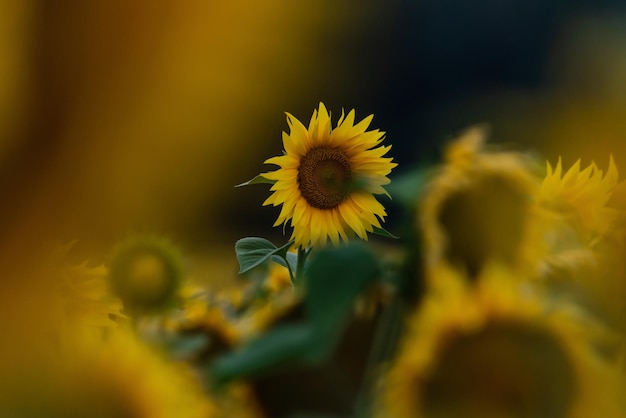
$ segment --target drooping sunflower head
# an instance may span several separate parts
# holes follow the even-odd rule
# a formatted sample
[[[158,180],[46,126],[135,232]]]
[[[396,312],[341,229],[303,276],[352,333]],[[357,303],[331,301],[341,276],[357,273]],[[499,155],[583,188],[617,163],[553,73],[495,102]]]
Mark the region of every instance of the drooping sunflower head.
[[[490,267],[489,271],[484,271],[477,286],[459,285],[464,280],[459,277],[446,279],[452,288],[430,294],[409,322],[409,330],[397,356],[381,384],[381,401],[378,407],[378,417],[411,418],[502,417],[567,418],[593,416],[622,417],[621,388],[615,360],[600,356],[596,350],[600,335],[604,335],[595,324],[570,306],[557,303],[519,279],[512,279],[508,270]],[[451,269],[441,274],[450,274],[455,272]]]
[[[482,150],[484,131],[479,129],[471,129],[447,148],[447,160],[427,185],[418,209],[419,225],[423,234],[427,265],[435,265],[443,261],[469,273],[469,277],[475,277],[489,260],[496,259],[512,264],[526,264],[537,244],[534,240],[533,204],[532,200],[537,184],[527,157],[516,152],[489,152]]]
[[[355,235],[363,239],[376,228],[380,228],[386,213],[384,208],[373,195],[386,193],[383,186],[390,182],[388,175],[397,164],[392,162],[392,158],[383,158],[392,146],[380,146],[385,134],[377,129],[368,131],[373,115],[355,124],[355,111],[351,110],[347,115],[343,114],[333,129],[331,125],[331,116],[321,102],[318,110],[314,111],[308,128],[289,113],[287,119],[290,133],[283,132],[284,155],[267,159],[265,163],[280,166],[278,170],[261,174],[265,178],[275,182],[271,188],[273,193],[263,204],[283,205],[275,226],[289,222],[293,228],[292,238],[297,247],[304,247],[324,245],[330,240],[334,245]]]

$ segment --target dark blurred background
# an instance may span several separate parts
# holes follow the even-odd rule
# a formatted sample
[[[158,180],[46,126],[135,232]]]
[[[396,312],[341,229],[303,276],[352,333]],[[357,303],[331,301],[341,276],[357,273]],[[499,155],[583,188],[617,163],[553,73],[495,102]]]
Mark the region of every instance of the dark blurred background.
[[[358,119],[374,113],[373,127],[386,131],[392,155],[400,164],[393,176],[438,158],[442,145],[462,129],[476,123],[490,123],[494,141],[512,144],[554,161],[562,154],[565,163],[596,161],[604,168],[612,152],[619,166],[626,167],[626,154],[622,150],[626,133],[626,4],[615,0],[390,0],[242,1],[135,1],[26,0],[0,3],[0,192],[2,197],[0,250],[4,261],[22,263],[46,250],[42,243],[77,241],[76,252],[97,261],[104,260],[113,243],[133,233],[157,232],[174,238],[195,261],[197,275],[217,281],[235,272],[234,241],[248,234],[282,240],[280,228],[271,228],[279,209],[260,206],[269,193],[266,186],[232,187],[270,168],[261,163],[282,150],[281,131],[286,129],[285,110],[307,123],[314,108],[323,100],[336,119],[343,108],[356,108]]]

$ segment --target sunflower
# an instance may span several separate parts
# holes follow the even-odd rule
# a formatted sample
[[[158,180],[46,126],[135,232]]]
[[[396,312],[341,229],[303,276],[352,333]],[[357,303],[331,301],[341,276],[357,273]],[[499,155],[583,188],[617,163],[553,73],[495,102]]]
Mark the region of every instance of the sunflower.
[[[150,349],[129,332],[120,331],[109,335],[107,339],[95,338],[85,338],[83,334],[71,335],[53,351],[51,347],[37,347],[40,353],[31,357],[22,367],[13,369],[8,376],[12,383],[10,387],[3,387],[2,395],[7,397],[0,402],[0,416],[41,417],[149,418],[170,417],[204,418],[216,416],[216,407],[205,393],[199,380],[190,369],[181,363],[167,362],[161,354]]]
[[[250,341],[254,338],[258,337],[282,319],[298,312],[299,307],[301,307],[301,298],[296,292],[290,291],[280,292],[265,299],[256,301],[248,307],[246,311],[242,312],[236,321],[234,326],[238,333],[242,342]]]
[[[272,263],[268,268],[267,275],[263,283],[263,288],[271,295],[277,294],[284,289],[288,289],[290,290],[293,288],[290,276],[289,271],[286,267],[280,264],[276,263]]]
[[[607,234],[618,217],[618,211],[607,205],[618,182],[619,173],[611,156],[606,174],[593,162],[587,167],[581,170],[580,159],[563,174],[562,162],[560,158],[554,168],[546,161],[546,175],[542,183],[538,198],[540,204],[565,218],[570,225],[587,241],[596,236]]]
[[[240,342],[241,337],[235,326],[234,309],[229,302],[219,301],[214,293],[200,287],[187,285],[181,289],[181,305],[180,309],[172,311],[159,319],[153,332],[171,336],[182,335],[186,336],[203,334],[208,337],[207,350],[201,355],[216,355],[231,349]]]
[[[293,230],[291,239],[295,239],[295,245],[300,248],[323,245],[330,241],[336,245],[342,240],[346,241],[355,234],[362,239],[367,240],[367,233],[379,228],[386,214],[384,207],[373,195],[387,193],[383,187],[390,182],[387,176],[397,164],[392,162],[392,158],[382,158],[392,146],[379,146],[384,138],[384,132],[377,130],[366,131],[372,120],[373,114],[355,125],[355,111],[351,110],[347,115],[342,114],[335,129],[331,129],[331,118],[324,104],[320,102],[319,109],[314,111],[308,129],[288,112],[287,117],[290,133],[283,132],[284,155],[268,159],[264,163],[278,165],[280,169],[262,174],[263,178],[275,182],[271,188],[273,193],[262,205],[283,206],[274,226],[285,225],[290,219]]]
[[[617,359],[601,356],[597,348],[602,344],[614,344],[613,335],[573,307],[550,299],[521,280],[512,280],[509,270],[491,265],[482,272],[476,286],[470,288],[453,269],[439,270],[449,288],[428,295],[421,307],[410,320],[408,333],[389,371],[380,383],[381,394],[377,410],[377,417],[412,418],[443,417],[488,417],[581,418],[593,416],[624,417],[621,402],[622,385],[616,369]]]
[[[148,314],[166,311],[180,301],[178,293],[182,284],[184,272],[182,257],[178,249],[165,239],[154,236],[136,236],[122,242],[115,248],[109,264],[109,281],[112,292],[121,299],[126,309],[133,314]]]
[[[445,163],[436,171],[426,186],[418,206],[418,223],[423,238],[426,255],[426,265],[428,269],[443,262],[450,264],[468,273],[469,278],[477,276],[485,263],[494,258],[516,266],[533,266],[541,248],[538,237],[539,227],[532,198],[536,193],[539,181],[533,174],[531,161],[526,155],[514,152],[487,151],[484,144],[486,133],[482,127],[470,129],[447,147]]]
[[[215,293],[199,288],[188,287],[184,288],[181,310],[169,314],[161,324],[166,332],[179,333],[203,333],[209,336],[212,344],[219,350],[234,348],[260,335],[282,318],[298,308],[301,301],[299,293],[294,291],[287,268],[273,262],[262,285],[252,284],[246,288],[227,289],[219,293]]]
[[[626,282],[624,272],[624,245],[623,234],[624,212],[619,203],[624,183],[618,183],[618,169],[611,156],[606,173],[593,163],[582,169],[579,160],[565,171],[560,158],[554,168],[546,161],[546,174],[537,197],[537,202],[552,219],[551,226],[546,232],[548,251],[543,264],[542,275],[548,282],[566,291],[584,305],[591,309],[611,323],[623,329],[624,301],[623,295],[626,291]]]
[[[107,281],[107,268],[103,265],[90,267],[85,263],[78,265],[66,266],[60,273],[59,291],[64,313],[68,320],[80,322],[89,327],[106,328],[116,328],[120,320],[127,318],[122,314],[123,306],[121,300],[111,295],[108,290]]]

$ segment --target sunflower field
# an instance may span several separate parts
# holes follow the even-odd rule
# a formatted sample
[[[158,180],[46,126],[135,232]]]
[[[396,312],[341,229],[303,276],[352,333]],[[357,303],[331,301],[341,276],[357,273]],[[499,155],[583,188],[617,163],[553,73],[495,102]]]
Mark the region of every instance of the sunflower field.
[[[0,130],[0,371],[0,418],[626,418],[626,193],[623,110],[626,106],[624,12],[580,2],[513,1],[506,7],[490,1],[392,2],[322,1],[147,2],[30,1],[0,4]]]

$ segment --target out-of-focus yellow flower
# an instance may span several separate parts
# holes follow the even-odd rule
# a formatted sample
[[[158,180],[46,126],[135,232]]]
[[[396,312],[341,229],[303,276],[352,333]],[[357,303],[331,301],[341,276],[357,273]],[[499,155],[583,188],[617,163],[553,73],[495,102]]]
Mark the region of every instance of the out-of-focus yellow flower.
[[[261,334],[282,318],[288,315],[296,309],[301,302],[301,296],[289,288],[268,298],[256,301],[241,314],[237,319],[235,325],[242,341],[248,341]]]
[[[490,417],[495,418],[512,417],[579,418],[594,416],[622,417],[624,413],[620,406],[622,389],[615,363],[597,353],[595,343],[607,343],[613,336],[572,306],[548,299],[536,289],[519,279],[512,279],[508,269],[491,265],[484,269],[475,286],[470,286],[454,269],[440,269],[441,281],[447,285],[428,295],[421,307],[410,320],[408,333],[388,373],[381,382],[381,400],[377,410],[379,417],[407,418],[428,417]]]
[[[539,204],[561,215],[588,241],[593,237],[606,234],[616,220],[618,215],[617,210],[610,208],[607,204],[618,181],[619,174],[616,166],[611,156],[606,174],[593,162],[587,167],[581,170],[580,159],[563,174],[562,163],[560,157],[554,169],[547,161],[547,172],[542,184],[538,197]]]
[[[179,332],[200,331],[208,334],[213,343],[222,348],[233,348],[259,335],[281,318],[297,307],[301,300],[300,295],[293,290],[288,273],[284,267],[277,264],[271,267],[261,289],[258,289],[254,283],[246,289],[234,289],[216,294],[201,288],[186,287],[181,308],[177,313],[167,316],[164,320],[165,327],[168,331]]]
[[[477,127],[469,130],[446,148],[446,162],[429,182],[418,207],[418,220],[423,237],[427,270],[441,263],[451,264],[473,277],[477,276],[486,262],[493,259],[503,261],[510,265],[525,268],[533,266],[543,249],[538,238],[539,227],[532,199],[538,186],[538,179],[533,175],[529,158],[521,153],[486,151],[484,144],[486,134],[484,129]]]
[[[624,235],[625,207],[621,207],[623,183],[618,183],[618,170],[611,156],[606,174],[593,163],[581,170],[580,159],[564,173],[560,158],[554,169],[548,161],[546,173],[536,202],[549,217],[551,221],[544,235],[548,250],[539,273],[547,282],[568,294],[611,324],[621,329],[626,306],[623,296],[626,291],[626,277],[624,273]]]
[[[86,263],[68,267],[61,270],[60,292],[61,302],[65,314],[71,323],[76,321],[92,327],[107,328],[117,327],[119,320],[125,318],[123,312],[123,305],[120,299],[111,295],[108,288],[106,267],[102,265],[95,267],[88,267]]]
[[[165,327],[170,332],[203,332],[208,334],[211,339],[210,344],[218,350],[231,348],[238,344],[241,338],[235,326],[234,312],[228,315],[227,309],[233,305],[228,301],[218,301],[215,295],[203,288],[187,285],[181,290],[182,303],[180,311],[163,319]]]
[[[73,264],[68,261],[70,251],[75,243],[70,243],[53,249],[44,264],[43,269],[40,273],[43,277],[47,277],[54,291],[47,294],[46,302],[48,313],[48,332],[59,338],[64,338],[64,334],[69,331],[73,333],[82,332],[86,334],[101,335],[108,330],[116,328],[127,318],[123,313],[124,307],[120,299],[111,294],[107,279],[108,271],[104,265],[90,267],[86,261],[80,264]],[[25,323],[24,327],[33,326]]]
[[[195,358],[188,358],[192,361],[199,359],[204,362],[232,350],[241,343],[245,337],[237,327],[236,308],[228,295],[212,293],[204,288],[188,284],[182,288],[180,293],[182,301],[180,310],[176,313],[171,313],[161,319],[160,323],[164,328],[158,331],[169,333],[170,336],[183,335],[203,335],[208,336],[208,345],[199,352],[194,353]],[[262,417],[261,409],[249,385],[243,381],[231,382],[224,387],[217,389],[211,399],[215,409],[213,416],[223,418],[233,417],[250,418]]]
[[[107,418],[119,417],[136,418],[152,418],[191,417],[204,418],[217,416],[214,405],[205,394],[196,376],[182,364],[168,363],[162,356],[145,346],[128,332],[117,332],[104,339],[88,339],[80,337],[69,339],[56,350],[42,351],[42,355],[30,358],[28,364],[9,369],[5,377],[10,376],[13,383],[10,387],[3,387],[0,404],[0,415],[20,417],[84,417]]]
[[[277,263],[271,263],[267,276],[263,284],[264,289],[268,291],[271,294],[275,294],[280,291],[287,288],[292,289],[291,277],[287,268]]]
[[[383,187],[390,182],[387,176],[397,164],[392,162],[392,158],[382,158],[392,146],[379,146],[384,138],[384,133],[378,130],[366,131],[372,120],[373,114],[355,125],[355,111],[351,110],[347,115],[342,114],[335,129],[331,128],[331,118],[325,106],[320,102],[319,109],[314,111],[308,129],[291,114],[286,114],[291,133],[283,133],[284,155],[267,159],[265,163],[278,165],[281,169],[261,174],[267,179],[276,181],[270,189],[274,192],[263,204],[283,205],[275,226],[286,224],[290,219],[296,248],[323,245],[330,241],[337,246],[342,238],[345,242],[354,234],[367,241],[367,233],[381,227],[380,221],[386,216],[385,208],[375,199],[374,194],[387,194]]]
[[[138,314],[158,312],[168,309],[178,300],[178,292],[182,283],[183,276],[182,257],[177,249],[164,239],[150,236],[138,236],[123,242],[116,248],[110,262],[109,273],[110,286],[114,294],[120,298],[129,312]]]

